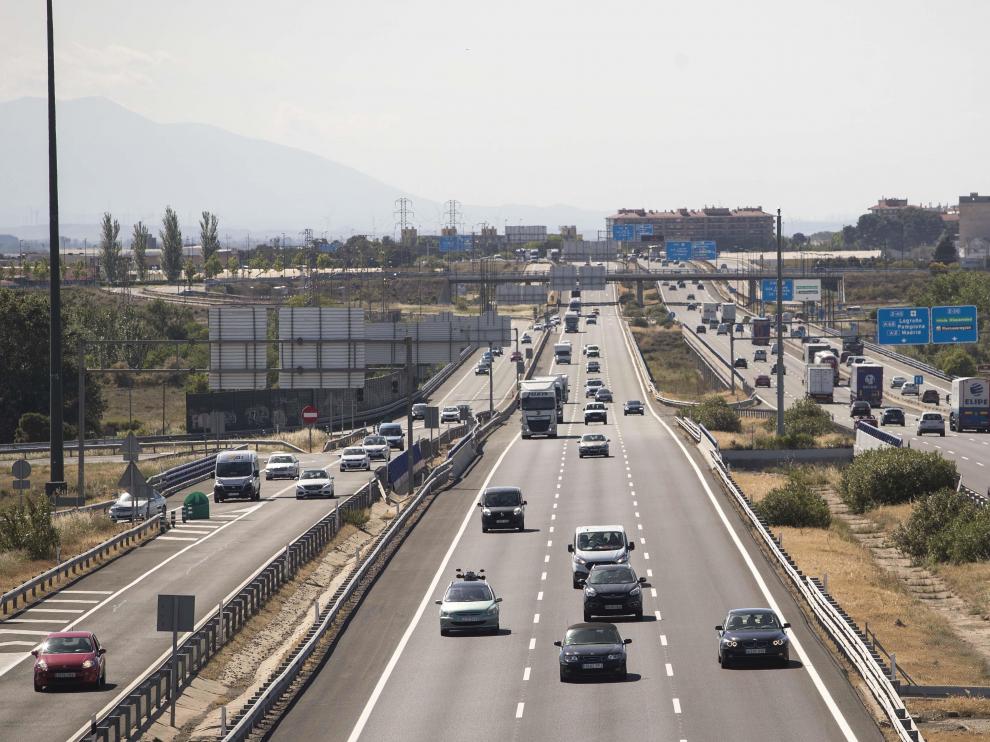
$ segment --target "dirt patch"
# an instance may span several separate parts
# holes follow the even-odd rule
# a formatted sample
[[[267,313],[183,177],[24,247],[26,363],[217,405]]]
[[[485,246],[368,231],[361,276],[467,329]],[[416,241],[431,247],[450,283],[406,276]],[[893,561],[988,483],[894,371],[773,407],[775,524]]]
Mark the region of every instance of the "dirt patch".
[[[990,737],[990,699],[957,697],[945,699],[906,699],[905,704],[925,738],[929,742],[982,742]]]

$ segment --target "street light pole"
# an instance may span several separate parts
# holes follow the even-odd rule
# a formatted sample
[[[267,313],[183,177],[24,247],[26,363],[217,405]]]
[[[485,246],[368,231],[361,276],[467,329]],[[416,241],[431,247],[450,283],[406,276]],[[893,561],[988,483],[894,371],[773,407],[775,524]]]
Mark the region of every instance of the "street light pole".
[[[51,498],[65,492],[63,437],[62,334],[60,285],[61,279],[59,256],[59,219],[57,177],[56,116],[55,101],[53,19],[52,0],[47,0],[48,127],[49,167],[50,306],[50,471],[50,481],[46,483],[46,494]]]
[[[490,417],[494,415],[493,389],[494,362],[489,365],[489,407]],[[494,360],[494,355],[492,352],[493,347],[491,342],[489,342],[489,349],[490,357]]]
[[[782,274],[782,246],[781,223],[781,210],[777,209],[777,238],[776,307],[777,365],[776,379],[777,383],[777,400],[776,433],[779,437],[784,435],[784,357],[782,311],[782,287],[783,283]]]

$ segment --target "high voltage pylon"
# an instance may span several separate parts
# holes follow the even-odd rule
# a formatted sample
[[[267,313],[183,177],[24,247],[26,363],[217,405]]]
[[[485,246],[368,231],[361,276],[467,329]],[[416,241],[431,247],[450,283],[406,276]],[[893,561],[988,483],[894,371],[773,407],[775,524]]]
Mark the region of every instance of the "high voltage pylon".
[[[404,231],[411,227],[412,221],[415,217],[412,201],[405,196],[395,200],[395,208],[393,214],[396,219],[395,226],[398,229],[400,237]]]
[[[444,203],[444,210],[446,218],[446,222],[445,227],[456,232],[461,222],[460,202],[452,199]]]

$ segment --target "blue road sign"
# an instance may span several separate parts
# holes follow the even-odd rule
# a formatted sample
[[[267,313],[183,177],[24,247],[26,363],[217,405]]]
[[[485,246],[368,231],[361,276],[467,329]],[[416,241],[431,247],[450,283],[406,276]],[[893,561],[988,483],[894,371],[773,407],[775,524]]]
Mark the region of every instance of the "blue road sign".
[[[973,343],[978,342],[977,307],[972,305],[962,306],[936,306],[931,308],[931,343],[936,344]]]
[[[654,232],[653,224],[638,224],[634,225],[634,236],[637,238],[644,236],[653,236]]]
[[[924,376],[922,375],[915,375],[913,380],[916,385],[920,387],[924,384]]]
[[[455,252],[466,251],[472,249],[473,244],[471,235],[444,235],[440,237],[439,252]]]
[[[612,228],[612,239],[616,241],[631,241],[635,240],[635,225],[622,225],[614,224]]]
[[[878,308],[877,313],[877,344],[895,345],[918,344],[928,344],[930,340],[930,311],[928,307],[916,307],[912,308]]]
[[[776,279],[761,279],[761,297],[764,302],[777,301]],[[793,279],[783,279],[782,284],[782,301],[793,301]]]
[[[669,241],[665,243],[666,258],[669,260],[691,260],[692,243],[687,241]]]
[[[708,240],[704,241],[696,241],[692,242],[691,254],[693,259],[702,260],[715,260],[717,257],[717,247],[715,241]]]

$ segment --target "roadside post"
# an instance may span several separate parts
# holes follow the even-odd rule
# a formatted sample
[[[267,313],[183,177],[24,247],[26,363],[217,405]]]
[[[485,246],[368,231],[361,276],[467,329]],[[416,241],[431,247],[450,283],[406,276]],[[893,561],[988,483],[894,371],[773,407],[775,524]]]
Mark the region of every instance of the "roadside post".
[[[318,409],[311,405],[307,405],[302,408],[302,418],[303,422],[308,428],[309,437],[308,444],[308,449],[312,454],[312,435],[313,427],[316,423],[318,419]]]
[[[170,663],[170,688],[169,692],[170,710],[170,726],[175,727],[175,709],[177,690],[177,637],[179,632],[189,632],[194,630],[194,617],[195,595],[173,595],[159,594],[157,608],[157,631],[172,631],[172,651]]]
[[[136,463],[139,458],[141,446],[133,432],[129,432],[121,446],[121,452],[122,458],[128,465],[118,485],[122,487],[127,487],[132,499],[131,518],[132,523],[136,518],[137,510],[137,504],[139,497],[138,487],[146,488],[146,481],[138,469]]]
[[[23,491],[30,488],[29,477],[32,469],[30,463],[25,459],[17,459],[12,465],[11,470],[13,477],[13,488],[20,491],[20,505],[23,506]]]

